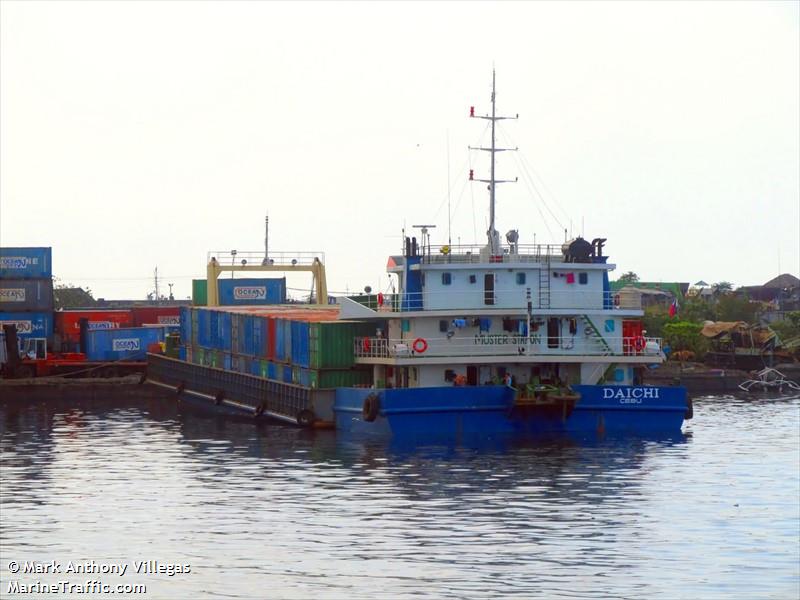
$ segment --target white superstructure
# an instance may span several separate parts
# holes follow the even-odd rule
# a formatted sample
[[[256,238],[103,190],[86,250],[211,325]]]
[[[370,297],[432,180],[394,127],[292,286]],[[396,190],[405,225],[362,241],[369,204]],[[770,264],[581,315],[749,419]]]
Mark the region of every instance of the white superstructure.
[[[595,384],[602,381],[624,384],[639,383],[639,366],[663,361],[660,339],[646,338],[641,326],[642,309],[638,306],[621,307],[611,294],[608,273],[615,268],[603,254],[604,238],[587,241],[579,237],[559,245],[519,245],[517,230],[508,231],[504,245],[495,227],[495,187],[504,181],[495,180],[495,153],[508,149],[496,149],[494,132],[495,116],[494,80],[491,116],[476,117],[492,121],[492,142],[490,148],[477,148],[491,152],[491,176],[487,181],[490,199],[490,225],[485,246],[431,246],[429,226],[422,229],[421,240],[406,237],[402,254],[388,258],[387,272],[396,278],[396,294],[377,296],[377,310],[346,299],[342,301],[341,318],[386,320],[387,326],[374,337],[356,339],[356,362],[374,365],[376,387],[430,387],[446,385],[477,385],[501,382],[510,375],[515,383]]]

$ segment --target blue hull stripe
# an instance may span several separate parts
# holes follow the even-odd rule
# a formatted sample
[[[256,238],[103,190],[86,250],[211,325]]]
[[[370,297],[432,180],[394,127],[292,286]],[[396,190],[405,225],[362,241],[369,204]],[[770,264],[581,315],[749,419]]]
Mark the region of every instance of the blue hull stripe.
[[[341,388],[337,390],[334,408],[337,429],[348,432],[406,437],[433,435],[447,436],[511,434],[624,432],[628,433],[679,432],[688,408],[688,399],[685,388],[675,387],[579,385],[572,388],[581,395],[574,405],[515,405],[515,391],[509,387],[495,386],[415,388],[376,390],[360,388]],[[378,394],[380,406],[377,419],[373,422],[365,422],[361,417],[364,400],[370,394]]]

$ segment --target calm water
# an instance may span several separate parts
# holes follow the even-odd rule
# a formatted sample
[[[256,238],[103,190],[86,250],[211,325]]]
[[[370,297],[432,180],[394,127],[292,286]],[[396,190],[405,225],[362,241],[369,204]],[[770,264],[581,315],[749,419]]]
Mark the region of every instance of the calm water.
[[[10,582],[144,584],[148,591],[139,598],[650,598],[796,599],[800,594],[800,399],[695,399],[695,420],[685,425],[681,439],[499,444],[476,448],[431,446],[415,447],[347,441],[330,432],[310,432],[279,426],[258,426],[206,417],[155,401],[18,406],[0,404],[0,598],[24,597],[9,591]],[[10,574],[11,561],[56,561],[64,571],[70,563],[127,564],[126,574]],[[145,560],[191,565],[189,574],[136,574],[135,563]]]

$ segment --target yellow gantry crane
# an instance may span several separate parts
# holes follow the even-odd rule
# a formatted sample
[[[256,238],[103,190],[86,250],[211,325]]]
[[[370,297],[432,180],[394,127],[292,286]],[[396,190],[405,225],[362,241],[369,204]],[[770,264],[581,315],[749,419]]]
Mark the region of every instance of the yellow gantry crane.
[[[288,252],[272,254],[267,258],[265,253],[251,252],[239,252],[233,250],[218,252],[210,252],[207,267],[207,305],[211,307],[219,306],[218,277],[222,272],[272,272],[276,271],[289,272],[299,271],[312,273],[316,297],[316,303],[320,305],[328,305],[328,299],[325,268],[324,263],[324,254],[319,252]],[[231,264],[223,263],[225,254],[231,256]]]

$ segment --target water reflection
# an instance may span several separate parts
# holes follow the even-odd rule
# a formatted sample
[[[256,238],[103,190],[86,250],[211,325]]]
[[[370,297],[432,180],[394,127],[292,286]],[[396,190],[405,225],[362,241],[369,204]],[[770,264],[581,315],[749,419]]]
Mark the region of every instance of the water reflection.
[[[173,403],[145,401],[123,405],[110,402],[0,406],[1,536],[4,557],[181,560],[194,565],[191,577],[150,579],[151,597],[263,597],[265,587],[279,598],[401,597],[425,595],[456,598],[505,596],[606,598],[674,597],[677,588],[684,597],[753,597],[766,588],[773,597],[797,596],[798,530],[798,399],[756,402],[733,399],[711,399],[696,403],[696,417],[684,435],[671,438],[491,440],[478,443],[410,445],[350,439],[335,434],[188,413]],[[770,578],[753,571],[754,558],[769,562]]]

